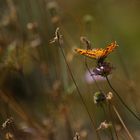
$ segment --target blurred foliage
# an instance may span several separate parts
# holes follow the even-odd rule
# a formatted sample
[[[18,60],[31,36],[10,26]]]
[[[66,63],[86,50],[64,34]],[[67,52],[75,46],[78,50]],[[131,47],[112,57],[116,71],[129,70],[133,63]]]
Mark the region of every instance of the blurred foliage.
[[[139,80],[140,61],[139,57],[140,53],[140,44],[139,40],[140,34],[140,20],[139,16],[140,10],[140,0],[99,0],[75,0],[77,1],[53,0],[0,0],[0,78],[0,119],[1,124],[10,116],[14,117],[15,124],[12,123],[10,126],[15,128],[14,132],[3,130],[0,139],[4,136],[8,139],[15,139],[12,134],[20,136],[21,139],[25,139],[25,134],[30,139],[53,139],[72,139],[75,131],[79,131],[82,139],[93,139],[94,134],[88,117],[82,105],[74,84],[70,76],[62,55],[57,44],[52,44],[48,43],[53,39],[56,27],[60,27],[64,42],[63,48],[65,52],[67,60],[71,67],[72,72],[80,89],[92,116],[95,116],[98,125],[104,117],[102,110],[95,106],[93,100],[93,94],[98,90],[94,82],[88,83],[85,78],[86,73],[87,71],[84,62],[84,58],[75,54],[73,50],[77,47],[83,47],[79,40],[80,36],[86,36],[91,42],[93,48],[103,48],[108,44],[115,40],[116,40],[119,45],[116,51],[111,54],[107,60],[114,64],[115,69],[110,79],[115,88],[125,100],[128,105],[136,112],[140,112],[139,103],[140,78]],[[125,121],[131,129],[136,139],[139,139],[139,123],[121,107],[120,102],[116,100],[117,107],[119,107],[123,117],[125,118]],[[110,90],[106,82],[103,80],[97,82],[105,92],[109,92]],[[123,134],[120,134],[122,138],[124,132],[116,118],[115,117],[118,130]],[[87,59],[91,69],[95,66],[95,62],[93,60]],[[23,133],[27,131],[28,134]]]

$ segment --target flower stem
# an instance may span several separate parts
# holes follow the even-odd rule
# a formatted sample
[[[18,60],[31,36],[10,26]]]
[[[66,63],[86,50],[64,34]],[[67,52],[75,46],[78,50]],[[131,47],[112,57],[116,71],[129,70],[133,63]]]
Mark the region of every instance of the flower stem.
[[[58,42],[60,50],[64,58],[64,60],[66,64],[71,77],[73,81],[78,93],[85,108],[85,110],[86,110],[91,121],[94,129],[96,130],[95,122],[92,117],[85,102],[80,91],[78,86],[76,82],[70,67],[66,59],[66,57],[63,49],[61,45],[61,43],[58,38]],[[97,131],[95,131],[96,133],[97,139],[100,140],[101,140],[101,139]]]
[[[108,116],[105,109],[103,104],[101,104],[101,107],[105,116],[106,120],[108,117]],[[111,136],[111,140],[114,140],[113,133],[110,127],[109,130]]]
[[[102,91],[99,86],[94,76],[90,70],[88,66],[87,59],[85,56],[85,65],[87,69],[93,80],[94,81],[96,86],[100,92]]]
[[[110,100],[108,106],[110,117],[114,131],[116,136],[117,140],[119,140],[117,132],[115,126],[113,115],[111,109],[111,102]]]
[[[113,108],[116,114],[124,128],[130,140],[134,140],[134,139],[125,125],[122,119],[115,106],[113,104]]]
[[[114,92],[117,96],[126,109],[139,121],[140,121],[139,115],[138,117],[127,105],[118,93],[113,87],[110,82],[107,76],[105,74],[105,77],[107,81],[107,82],[110,87]]]

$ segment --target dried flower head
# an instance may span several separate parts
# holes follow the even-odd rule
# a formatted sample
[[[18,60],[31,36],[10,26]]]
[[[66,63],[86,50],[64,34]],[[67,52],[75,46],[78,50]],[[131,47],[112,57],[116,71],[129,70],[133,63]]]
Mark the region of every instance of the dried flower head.
[[[33,48],[35,48],[41,45],[42,41],[40,37],[41,36],[37,36],[30,42],[30,46]]]
[[[106,100],[111,101],[113,97],[113,93],[111,92],[109,92],[106,96]]]
[[[2,125],[2,129],[9,127],[9,125],[10,125],[14,122],[12,117],[8,118]]]
[[[80,38],[81,44],[82,42],[87,49],[91,49],[91,43],[86,37],[82,36]]]
[[[106,100],[106,98],[104,94],[105,93],[100,92],[96,92],[94,95],[93,100],[94,98],[94,103],[97,104],[101,103]]]
[[[98,65],[93,71],[93,75],[99,75],[104,77],[109,75],[110,74],[111,74],[113,68],[114,68],[111,64],[107,62],[105,62],[98,64]]]
[[[84,15],[83,20],[86,24],[87,24],[91,23],[94,19],[92,15],[86,14],[88,15]]]
[[[8,132],[5,134],[5,139],[8,140],[14,140],[14,135],[12,133]]]
[[[35,31],[37,29],[38,25],[38,23],[36,22],[30,22],[28,23],[27,24],[27,29],[30,31]]]
[[[54,24],[56,24],[59,25],[57,24],[60,20],[60,16],[59,15],[60,11],[59,6],[57,3],[58,2],[52,1],[50,2],[48,2],[47,5],[47,10],[49,11],[51,19],[51,22]]]
[[[57,42],[59,42],[61,45],[63,42],[62,35],[60,33],[60,29],[61,28],[57,27],[55,32],[55,36],[50,42],[50,44]]]
[[[56,11],[58,9],[58,5],[57,2],[53,1],[50,2],[46,4],[48,5],[46,6],[48,10],[52,11]]]
[[[109,123],[105,120],[106,121],[102,122],[101,123],[97,129],[97,131],[100,130],[102,130],[110,128],[112,125],[109,121]]]
[[[80,140],[80,134],[77,132],[76,132],[74,137],[73,140]]]

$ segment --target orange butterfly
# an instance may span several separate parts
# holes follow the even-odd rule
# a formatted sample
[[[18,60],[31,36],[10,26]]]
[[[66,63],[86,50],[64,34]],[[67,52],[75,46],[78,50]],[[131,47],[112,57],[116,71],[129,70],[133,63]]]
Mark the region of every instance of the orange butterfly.
[[[85,56],[99,60],[104,59],[117,47],[118,47],[117,43],[116,42],[116,41],[108,45],[105,49],[100,48],[94,49],[90,49],[92,50],[88,49],[89,50],[84,49],[76,48],[75,51],[80,54]]]

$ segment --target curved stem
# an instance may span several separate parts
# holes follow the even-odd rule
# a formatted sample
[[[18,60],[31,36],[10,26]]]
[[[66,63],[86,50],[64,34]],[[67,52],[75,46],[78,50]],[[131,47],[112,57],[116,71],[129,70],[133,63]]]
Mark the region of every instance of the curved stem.
[[[58,40],[59,47],[64,58],[64,60],[66,64],[71,77],[73,81],[78,93],[85,108],[85,110],[86,110],[91,121],[94,129],[96,130],[95,124],[95,123],[91,115],[85,102],[79,89],[74,77],[70,67],[66,59],[66,57],[63,49],[61,45],[61,42]],[[97,131],[96,131],[96,135],[98,140],[102,140],[101,139]]]
[[[129,72],[127,67],[126,66],[123,58],[118,48],[117,52],[118,58],[122,67],[124,73],[126,78],[127,78],[127,79],[129,83],[129,90],[131,90],[131,92],[133,92],[136,96],[137,93],[134,87],[130,85],[131,82],[134,82],[131,78],[131,76]],[[137,112],[137,107],[133,97],[132,98],[132,102],[135,107],[135,108]],[[136,83],[134,83],[134,84],[135,84]]]
[[[96,86],[101,93],[102,91],[99,86],[94,76],[90,70],[88,66],[87,59],[85,56],[85,65],[92,78],[95,83]]]
[[[85,56],[85,65],[88,71],[92,77],[92,78],[94,81],[99,91],[102,92],[102,91],[99,86],[94,76],[91,72],[88,66],[87,60]],[[117,134],[113,120],[113,118],[112,113],[110,109],[110,104],[109,107],[109,112],[111,119],[113,127],[117,140],[118,140],[118,134]],[[107,114],[106,113],[103,105],[101,105],[101,106],[106,117],[107,117]],[[110,131],[112,138],[113,140],[113,135],[111,130],[110,129],[111,133]]]
[[[107,76],[105,75],[107,82],[110,87],[114,92],[117,96],[126,109],[139,121],[140,121],[139,115],[138,117],[127,105],[118,93],[113,87],[110,82]]]

